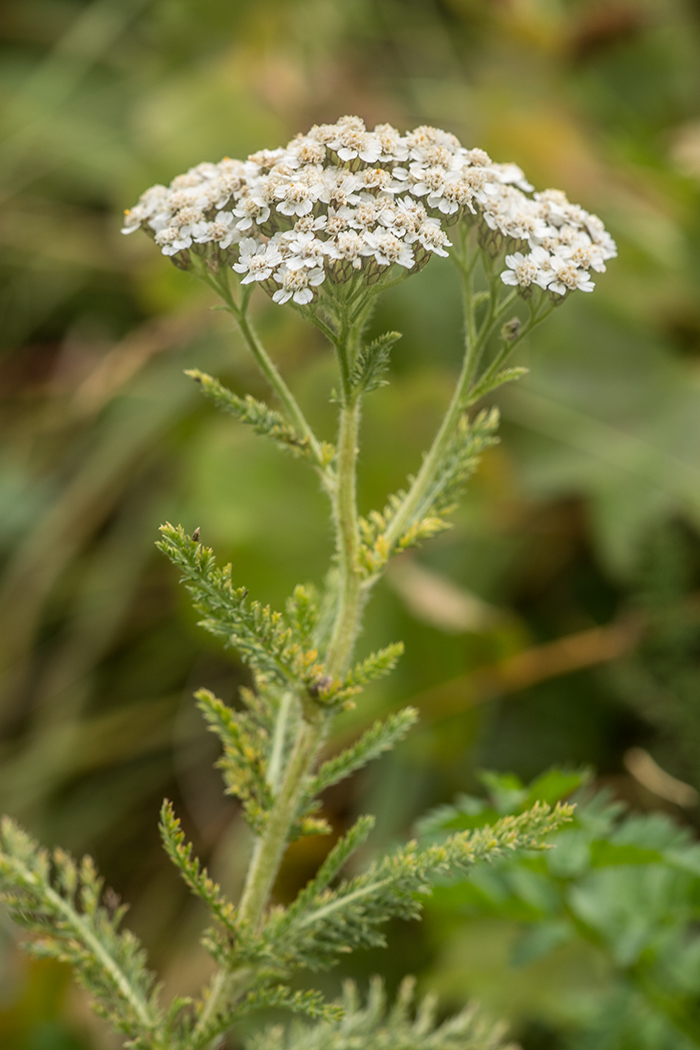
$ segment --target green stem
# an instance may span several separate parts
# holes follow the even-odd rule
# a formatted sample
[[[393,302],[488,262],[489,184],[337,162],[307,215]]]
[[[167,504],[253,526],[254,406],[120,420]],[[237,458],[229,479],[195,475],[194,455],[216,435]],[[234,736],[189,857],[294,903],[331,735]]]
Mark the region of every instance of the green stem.
[[[335,343],[340,375],[340,412],[336,462],[337,470],[333,508],[340,584],[335,619],[325,660],[326,671],[334,677],[343,675],[349,665],[358,631],[360,618],[366,594],[358,562],[360,542],[356,484],[361,400],[359,391],[353,389],[351,379],[352,363],[357,353],[365,319],[362,313],[353,324],[346,313],[340,317],[339,331]]]
[[[349,663],[357,634],[364,598],[362,579],[358,570],[359,532],[356,493],[356,475],[360,414],[359,398],[355,396],[341,408],[337,458],[337,482],[334,506],[340,581],[338,608],[325,663],[328,673],[334,676],[344,674]]]
[[[273,733],[270,755],[267,767],[267,781],[275,794],[278,789],[283,767],[284,746],[289,726],[292,705],[294,698],[292,691],[285,691],[280,698],[278,710]]]
[[[498,372],[520,342],[551,313],[553,306],[543,312],[532,312],[529,322],[524,326],[513,340],[505,342],[492,361],[479,377],[478,381],[471,390],[468,401],[469,405],[473,404],[492,388],[490,384],[497,376]]]
[[[321,744],[326,721],[322,713],[314,711],[314,721],[302,721],[280,788],[268,817],[264,832],[257,840],[240,903],[238,917],[239,925],[253,931],[257,931],[267,901],[279,869],[283,853],[288,841],[290,830],[296,816],[299,802],[309,771]]]
[[[303,720],[300,725],[296,741],[263,833],[256,841],[238,911],[238,926],[254,934],[259,929],[270,893],[274,884],[311,768],[322,743],[327,720],[321,711],[315,710],[312,721]],[[193,1034],[195,1044],[222,1005],[241,993],[255,977],[255,972],[248,969],[233,972],[221,969],[216,974],[210,987],[210,993]],[[211,1041],[212,1050],[218,1045],[219,1035]]]
[[[296,428],[308,441],[326,487],[330,487],[330,479],[321,446],[294,396],[266,351],[248,313],[250,290],[244,288],[241,306],[237,304],[230,289],[227,276],[223,279],[214,280],[203,271],[200,276],[217,292],[226,303],[226,308],[236,320],[245,341],[255,358],[260,369],[279,399]]]
[[[220,1045],[225,1033],[222,1031],[213,1036],[206,1036],[206,1030],[216,1016],[216,1012],[224,1002],[230,1002],[246,991],[255,975],[253,970],[246,968],[239,971],[232,972],[221,969],[215,975],[211,983],[209,996],[192,1034],[192,1040],[188,1050],[198,1050],[208,1045],[211,1050],[216,1050]]]
[[[285,408],[290,418],[300,432],[307,438],[317,463],[325,470],[325,464],[320,444],[312,430],[292,393],[264,348],[260,339],[248,316],[247,311],[242,310],[236,316],[242,334],[263,373]]]

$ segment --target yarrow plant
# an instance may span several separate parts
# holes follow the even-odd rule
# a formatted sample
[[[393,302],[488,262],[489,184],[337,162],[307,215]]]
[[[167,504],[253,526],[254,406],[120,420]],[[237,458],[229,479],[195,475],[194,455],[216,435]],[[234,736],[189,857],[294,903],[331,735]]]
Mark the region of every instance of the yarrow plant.
[[[429,1002],[412,1015],[410,984],[387,1015],[380,986],[376,983],[364,1008],[350,986],[340,1004],[327,1004],[317,992],[291,992],[287,981],[296,970],[325,968],[350,949],[384,944],[381,926],[392,916],[416,918],[433,881],[517,850],[546,849],[545,837],[570,817],[571,807],[538,803],[525,812],[421,848],[413,841],[343,879],[342,868],[371,832],[373,818],[363,815],[332,848],[317,873],[287,908],[270,901],[287,845],[297,837],[330,833],[319,800],[325,790],[395,745],[413,725],[417,713],[409,707],[375,724],[341,754],[319,761],[336,713],[353,704],[367,683],[390,672],[403,651],[399,642],[357,661],[354,654],[365,603],[391,558],[449,527],[448,518],[482,451],[495,441],[497,410],[473,408],[491,391],[526,371],[505,366],[517,343],[573,292],[593,289],[590,271],[602,272],[616,247],[600,221],[553,189],[537,194],[516,165],[496,163],[481,149],[466,149],[449,132],[422,126],[404,135],[387,124],[368,131],[358,117],[344,117],[335,124],[317,126],[279,149],[197,166],[165,186],[153,186],[126,215],[124,233],[143,229],[178,267],[204,280],[223,300],[279,402],[275,407],[232,391],[197,369],[189,373],[216,406],[311,465],[328,495],[337,548],[321,593],[310,586],[297,586],[282,613],[260,605],[193,533],[165,524],[159,546],[176,565],[207,630],[235,649],[251,670],[253,688],[241,690],[240,705],[233,709],[205,689],[197,694],[199,707],[224,747],[220,765],[227,792],[237,797],[254,836],[242,898],[229,902],[193,854],[171,804],[163,803],[161,831],[166,852],[193,893],[205,902],[213,921],[202,937],[217,970],[198,1000],[178,999],[165,1006],[135,937],[120,928],[124,908],[114,908],[89,858],[77,864],[61,850],[46,852],[7,818],[1,827],[0,888],[14,918],[30,932],[27,950],[69,961],[100,1012],[135,1050],[216,1050],[242,1015],[257,1007],[282,1006],[316,1019],[316,1025],[261,1033],[254,1046],[493,1049],[503,1048],[502,1033],[469,1010],[436,1029]],[[384,385],[396,331],[367,342],[365,334],[378,294],[418,273],[437,254],[454,262],[461,278],[465,341],[462,368],[443,421],[415,476],[380,509],[359,515],[355,489],[363,397]],[[325,335],[337,359],[338,434],[336,446],[318,438],[264,347],[250,317],[251,294],[256,284],[279,305],[287,304]]]

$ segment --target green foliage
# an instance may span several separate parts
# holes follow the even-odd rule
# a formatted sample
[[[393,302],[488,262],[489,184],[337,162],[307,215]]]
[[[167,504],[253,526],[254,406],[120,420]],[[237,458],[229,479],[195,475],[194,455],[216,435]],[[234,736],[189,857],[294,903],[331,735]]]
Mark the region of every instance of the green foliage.
[[[198,644],[170,615],[170,603],[151,600],[170,577],[149,558],[153,520],[163,506],[184,501],[183,517],[222,534],[242,501],[241,482],[260,487],[267,466],[265,441],[220,483],[203,483],[216,466],[214,413],[201,413],[180,373],[193,362],[215,375],[235,369],[234,389],[243,390],[248,366],[232,356],[199,303],[196,283],[158,266],[129,239],[115,239],[112,215],[144,184],[198,160],[278,141],[279,108],[266,102],[267,81],[297,85],[284,101],[284,125],[314,107],[313,87],[323,80],[329,111],[345,112],[349,85],[361,83],[376,112],[430,84],[430,120],[462,134],[478,125],[501,157],[509,128],[523,121],[511,102],[529,97],[525,152],[536,159],[543,185],[583,181],[595,211],[611,206],[624,249],[592,298],[558,312],[535,378],[506,392],[503,405],[512,447],[500,463],[506,472],[520,464],[518,491],[504,501],[497,485],[469,524],[469,551],[453,532],[440,551],[440,566],[506,607],[521,634],[559,633],[561,607],[574,622],[603,621],[627,588],[639,538],[658,517],[679,516],[698,528],[697,250],[697,10],[693,4],[609,5],[603,18],[586,4],[448,4],[378,5],[362,0],[334,8],[333,3],[156,5],[109,0],[87,5],[27,0],[5,22],[3,116],[10,139],[2,179],[16,220],[6,226],[3,342],[25,345],[9,365],[14,404],[3,420],[3,555],[17,552],[7,574],[1,633],[13,675],[3,681],[3,716],[10,722],[10,747],[2,759],[2,807],[29,807],[36,825],[71,826],[78,840],[100,833],[99,849],[107,864],[113,856],[148,899],[157,878],[143,841],[150,807],[138,803],[171,773],[159,747],[143,747],[151,737],[168,741],[178,697],[189,684]],[[416,436],[431,426],[435,393],[454,369],[460,332],[455,300],[439,262],[424,282],[401,286],[378,316],[379,330],[406,325],[391,433],[407,460],[398,477],[420,459]],[[696,644],[670,629],[685,591],[680,588],[659,610],[667,624],[650,623],[643,650],[615,681],[619,691],[650,722],[648,747],[664,767],[697,784]],[[494,718],[500,747],[529,773],[558,753],[616,762],[623,741],[607,691],[592,677],[549,683],[556,720],[526,698],[520,718]],[[271,592],[292,557],[310,567],[319,531],[311,528],[289,543],[304,493],[289,482],[276,492],[279,520],[233,540],[253,593]],[[629,1000],[622,994],[595,1035],[596,1050],[639,1048],[657,1039],[654,1012],[619,1036]],[[308,394],[319,350],[302,325],[284,327],[285,357]],[[435,636],[435,645],[416,648],[404,680],[438,681],[450,661],[452,640]],[[439,797],[453,790],[454,770],[438,745],[409,771]],[[362,459],[372,492],[385,480],[386,447],[379,441]],[[21,1050],[44,1039],[38,1007],[28,998]],[[585,508],[572,535],[561,543],[561,497]],[[269,43],[269,77],[247,76],[259,57],[261,31]],[[151,920],[163,954],[169,949],[153,908]],[[15,1050],[3,1008],[1,1043]],[[180,447],[200,451],[196,475]],[[368,425],[384,398],[378,393],[365,417]],[[522,604],[522,580],[539,578]],[[522,525],[535,507],[537,535]],[[579,586],[583,551],[590,580]],[[29,685],[15,694],[14,669]],[[469,106],[455,105],[469,82]],[[413,359],[421,371],[417,381],[407,373]],[[400,833],[402,812],[385,833]],[[168,667],[154,691],[155,669]]]
[[[27,948],[36,954],[54,957],[72,964],[99,1011],[115,1029],[125,1034],[132,1050],[202,1050],[253,1008],[280,1006],[331,1022],[339,1021],[340,1007],[325,1004],[318,992],[292,992],[274,980],[297,966],[319,966],[351,947],[384,943],[376,928],[391,915],[415,917],[421,909],[413,894],[429,892],[433,878],[461,871],[481,859],[490,859],[517,848],[542,848],[542,838],[570,817],[569,809],[538,806],[517,818],[505,818],[494,827],[451,837],[446,843],[418,850],[415,843],[375,863],[362,875],[328,888],[352,853],[363,843],[373,825],[372,817],[362,817],[332,849],[318,873],[288,909],[273,909],[257,933],[249,930],[194,855],[168,802],[161,812],[161,833],[167,854],[179,870],[190,890],[203,901],[220,928],[204,931],[203,942],[219,964],[218,995],[213,986],[198,1004],[177,997],[163,1015],[138,943],[130,933],[118,930],[125,909],[102,901],[103,884],[88,857],[79,866],[60,849],[49,855],[6,817],[1,828],[0,893],[16,921],[35,935]]]
[[[397,742],[405,736],[418,719],[418,713],[415,708],[408,707],[387,717],[384,721],[377,720],[355,743],[336,756],[322,764],[314,779],[311,791],[316,795],[348,776],[385,752],[393,748]]]
[[[269,1008],[283,1008],[295,1013],[304,1014],[312,1019],[319,1019],[332,1022],[339,1018],[340,1008],[333,1004],[326,1004],[321,994],[315,991],[293,991],[282,985],[265,984],[250,992],[233,1004],[228,1004],[215,1011],[201,1023],[206,1007],[206,1001],[200,1005],[198,1012],[199,1023],[193,1027],[188,1037],[188,1050],[199,1050],[208,1046],[224,1032],[228,1030],[253,1010]]]
[[[441,518],[454,510],[467,482],[478,465],[480,456],[483,451],[498,442],[495,433],[498,427],[500,417],[497,408],[480,411],[471,422],[466,415],[462,416],[432,485],[426,493],[422,505],[416,510],[414,527],[420,529],[420,519],[435,517]],[[406,533],[399,541],[402,548],[413,544],[414,540],[408,538],[410,534]],[[417,538],[423,538],[422,533]]]
[[[551,809],[547,804],[539,804],[517,817],[504,817],[493,826],[454,835],[444,842],[420,850],[415,841],[372,863],[364,873],[342,883],[336,888],[304,893],[303,906],[273,910],[258,939],[250,947],[251,957],[282,968],[306,967],[314,970],[331,964],[337,955],[357,948],[381,946],[386,942],[379,928],[392,916],[415,920],[420,914],[422,905],[415,895],[430,894],[432,880],[463,872],[480,861],[491,860],[517,849],[544,849],[542,839],[571,818],[571,807],[561,806]]]
[[[404,649],[403,643],[399,642],[390,645],[369,656],[350,671],[346,678],[346,685],[361,687],[378,678],[391,673],[399,659],[403,655]]]
[[[198,369],[190,369],[185,372],[199,384],[205,397],[223,411],[233,416],[243,423],[252,427],[256,433],[269,437],[281,447],[295,455],[305,457],[315,462],[309,438],[300,432],[287,422],[282,414],[248,394],[243,397],[238,396],[214,378]],[[330,463],[336,451],[330,445],[323,443],[324,461]]]
[[[492,374],[490,370],[471,390],[469,398],[469,404],[474,404],[491,392],[503,385],[519,380],[529,373],[529,369],[524,367],[518,366],[503,369]]]
[[[375,821],[373,816],[367,815],[359,818],[346,834],[341,837],[331,850],[316,874],[300,892],[294,902],[286,910],[286,923],[293,922],[295,918],[303,914],[319,894],[323,893],[336,877],[352,854],[363,844],[374,827]]]
[[[388,369],[392,348],[401,337],[401,333],[395,332],[387,332],[367,345],[363,345],[358,352],[352,368],[350,378],[351,386],[355,391],[369,393],[388,383],[383,377]]]
[[[193,854],[192,844],[186,843],[180,822],[176,817],[171,803],[165,799],[161,808],[160,833],[167,855],[180,872],[187,886],[205,905],[212,915],[231,935],[235,934],[236,909],[222,894],[220,888],[208,875],[207,871]]]
[[[285,621],[283,614],[249,601],[247,588],[233,586],[231,564],[218,568],[212,551],[187,535],[182,527],[167,524],[161,528],[162,538],[158,546],[182,572],[182,579],[193,598],[195,609],[204,616],[199,625],[237,648],[243,658],[257,673],[261,682],[271,681],[294,690],[302,689],[309,698],[330,706],[341,704],[357,691],[352,685],[346,686],[338,680],[329,678],[318,660],[317,649],[304,649],[304,643],[308,641],[308,624],[311,615],[311,598],[303,597],[304,610],[301,621],[297,617],[296,630]],[[300,609],[301,592],[296,590],[293,609]]]
[[[284,685],[299,685],[299,679],[297,659],[300,654],[299,646],[293,641],[292,631],[285,623],[281,614],[255,602],[249,603],[247,588],[234,588],[231,578],[232,568],[230,564],[221,569],[216,564],[213,551],[186,535],[183,528],[164,525],[161,530],[163,537],[159,544],[160,548],[182,572],[182,579],[193,598],[195,607],[204,617],[200,623],[205,629],[237,648],[247,663],[257,671]]]
[[[497,442],[495,432],[499,423],[498,409],[480,411],[472,421],[464,414],[460,419],[439,467],[398,539],[392,552],[385,536],[398,512],[402,509],[407,494],[404,490],[391,495],[382,512],[374,511],[358,520],[362,542],[360,554],[361,568],[370,576],[381,571],[393,553],[415,546],[450,527],[446,518],[455,508],[467,482],[477,468],[481,453]]]
[[[95,1010],[128,1039],[127,1045],[135,1050],[149,1050],[156,1045],[164,1023],[154,988],[154,978],[145,967],[144,954],[133,933],[118,930],[126,909],[104,891],[104,882],[97,874],[92,859],[86,856],[78,865],[64,850],[56,849],[50,854],[6,816],[0,824],[0,895],[14,920],[31,935],[24,948],[34,955],[54,958],[70,964],[80,982],[90,994]]]
[[[272,793],[267,778],[267,756],[269,749],[269,734],[266,724],[258,717],[258,712],[268,713],[266,703],[255,694],[247,690],[241,694],[250,706],[247,712],[235,711],[207,690],[201,689],[196,694],[198,704],[212,732],[217,734],[223,746],[223,754],[216,764],[222,771],[228,794],[236,795],[242,803],[246,818],[257,834],[262,831],[266,817],[272,804]]]
[[[314,990],[300,991],[292,991],[283,985],[272,985],[249,993],[239,1006],[235,1020],[254,1009],[269,1008],[284,1008],[294,1013],[304,1014],[313,1019],[319,1019],[330,1022],[338,1021],[342,1016],[342,1008],[338,1005],[325,1003],[322,994]],[[232,1018],[226,1025],[227,1029],[233,1022]]]
[[[287,614],[295,634],[302,646],[311,648],[316,642],[316,632],[318,628],[320,613],[318,595],[313,585],[297,585],[287,603]]]
[[[514,1044],[503,1043],[504,1026],[493,1024],[479,1014],[475,1006],[469,1006],[455,1016],[437,1026],[435,997],[429,996],[419,1003],[413,1015],[414,981],[407,977],[402,983],[395,1003],[389,1009],[382,981],[376,977],[371,981],[366,1006],[361,1005],[357,989],[353,982],[345,982],[341,1004],[342,1019],[317,1024],[312,1028],[305,1025],[292,1025],[286,1032],[278,1025],[256,1036],[248,1043],[250,1050],[355,1050],[360,1046],[365,1050],[479,1050],[515,1050]]]
[[[608,966],[609,978],[576,1021],[584,1043],[573,1039],[570,1046],[643,1046],[649,1050],[689,1050],[700,1042],[700,1020],[697,1005],[700,989],[700,937],[696,929],[700,891],[700,847],[689,830],[680,828],[664,814],[628,814],[621,803],[612,803],[606,792],[584,795],[578,803],[571,826],[552,835],[553,851],[535,856],[517,855],[471,871],[467,881],[436,888],[430,907],[462,916],[488,916],[520,924],[522,933],[515,945],[513,964],[526,967],[568,945],[583,943],[593,948]],[[452,832],[455,827],[473,827],[507,809],[514,814],[538,792],[569,794],[581,776],[553,771],[528,788],[512,777],[488,776],[490,800],[465,797],[424,821],[421,831],[430,839]]]

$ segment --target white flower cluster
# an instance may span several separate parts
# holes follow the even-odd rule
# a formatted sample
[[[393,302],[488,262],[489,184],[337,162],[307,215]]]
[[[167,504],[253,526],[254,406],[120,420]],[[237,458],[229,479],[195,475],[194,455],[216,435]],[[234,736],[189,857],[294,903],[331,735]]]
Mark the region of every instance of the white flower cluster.
[[[484,212],[484,218],[490,229],[497,229],[511,238],[519,233],[530,251],[525,254],[521,250],[506,256],[505,261],[508,269],[501,274],[504,284],[516,286],[524,293],[535,285],[547,290],[555,296],[563,296],[568,291],[579,290],[589,292],[595,287],[588,271],[604,272],[606,268],[605,261],[617,256],[616,245],[599,218],[585,211],[582,207],[570,203],[562,191],[548,190],[525,198],[506,216],[507,208],[496,217],[493,212]]]
[[[417,272],[433,254],[446,256],[451,245],[445,228],[464,217],[479,222],[481,243],[494,256],[511,247],[501,279],[528,294],[533,284],[559,295],[573,289],[591,290],[589,269],[605,270],[604,261],[617,253],[600,220],[567,201],[563,193],[551,190],[536,195],[516,164],[495,164],[483,150],[463,148],[455,136],[436,128],[421,126],[403,136],[388,123],[368,131],[360,118],[346,116],[333,125],[316,125],[280,149],[259,151],[243,161],[226,158],[217,164],[203,163],[174,179],[169,187],[154,185],[126,215],[124,234],[143,226],[178,265],[188,266],[190,251],[204,256],[212,269],[231,264],[244,283],[260,282],[277,303],[310,304],[325,279],[338,284],[359,274],[369,285],[394,265]]]

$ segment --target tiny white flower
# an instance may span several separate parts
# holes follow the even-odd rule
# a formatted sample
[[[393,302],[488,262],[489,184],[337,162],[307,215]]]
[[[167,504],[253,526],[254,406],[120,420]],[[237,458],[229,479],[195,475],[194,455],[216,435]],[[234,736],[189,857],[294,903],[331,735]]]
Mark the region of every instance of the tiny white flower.
[[[315,200],[320,196],[320,189],[317,193],[316,188],[307,184],[299,179],[294,179],[277,187],[275,196],[282,201],[277,206],[277,211],[285,215],[301,217],[308,214],[312,211]]]
[[[262,172],[271,170],[285,155],[286,151],[281,148],[274,150],[262,150],[248,157],[245,166],[248,174],[254,176]]]
[[[567,291],[580,290],[586,292],[594,291],[595,284],[590,279],[588,272],[580,269],[573,263],[556,256],[552,256],[550,262],[553,272],[553,278],[548,285],[548,290],[563,296]]]
[[[534,283],[543,288],[547,288],[553,276],[551,269],[551,259],[549,253],[541,247],[536,247],[526,256],[519,252],[506,256],[505,261],[508,269],[500,274],[504,284],[513,286],[528,287]]]
[[[327,243],[326,253],[332,259],[349,261],[354,269],[361,268],[364,252],[365,242],[361,234],[353,230],[347,230],[338,234],[333,240]]]
[[[383,151],[381,143],[377,137],[371,133],[348,128],[342,130],[340,134],[331,144],[342,161],[348,162],[357,158],[370,164],[376,164],[381,158]]]
[[[294,233],[293,238],[288,241],[289,254],[285,259],[288,270],[295,270],[305,267],[310,269],[323,264],[323,259],[326,252],[324,242],[316,238],[313,232]]]
[[[288,160],[297,167],[308,164],[322,164],[326,155],[326,146],[314,139],[308,136],[299,135],[288,144],[287,151]]]
[[[366,201],[360,201],[356,207],[343,207],[338,210],[338,214],[347,221],[348,225],[356,229],[368,229],[376,225],[378,217],[382,210],[382,206],[378,205],[373,199]]]
[[[447,235],[441,228],[438,220],[433,218],[428,218],[421,225],[417,235],[407,235],[407,240],[411,240],[413,236],[427,250],[442,257],[448,257],[449,253],[445,249],[453,244],[448,240]]]
[[[400,135],[398,131],[389,124],[381,124],[375,126],[374,133],[382,149],[382,153],[379,160],[384,163],[393,161],[397,161],[401,162],[407,160],[409,152],[405,141]]]
[[[313,269],[309,271],[304,269],[290,271],[284,263],[275,275],[275,279],[282,287],[273,293],[273,300],[279,304],[283,304],[291,299],[299,305],[306,305],[311,302],[314,296],[313,288],[322,283],[326,275],[322,268]]]
[[[486,151],[478,148],[472,148],[474,149],[464,150],[462,155],[466,162],[469,164],[481,167],[490,166],[492,162],[490,157]]]
[[[238,229],[242,231],[248,230],[252,227],[254,222],[260,224],[266,222],[270,214],[270,209],[262,197],[251,194],[241,197],[233,210],[233,214],[240,219],[236,225]]]
[[[372,256],[381,266],[388,266],[396,263],[408,269],[412,268],[415,262],[412,250],[409,245],[388,232],[380,233],[365,232],[363,237],[365,246],[363,252],[364,256]]]
[[[527,180],[519,166],[513,163],[501,164],[491,162],[490,169],[496,179],[505,184],[512,184],[516,186],[523,192],[531,192],[534,188]]]
[[[188,231],[183,233],[178,227],[170,226],[157,233],[155,237],[155,241],[161,248],[163,254],[169,256],[175,255],[179,251],[184,250],[190,247],[192,243],[192,238]]]
[[[276,267],[282,263],[282,257],[278,250],[270,244],[265,244],[250,238],[245,238],[240,243],[239,261],[231,267],[238,273],[247,275],[242,279],[241,284],[248,284],[254,281],[263,281],[269,279]]]
[[[120,232],[127,235],[134,232],[140,228],[143,220],[136,207],[132,209],[126,209],[124,213],[124,224]]]

